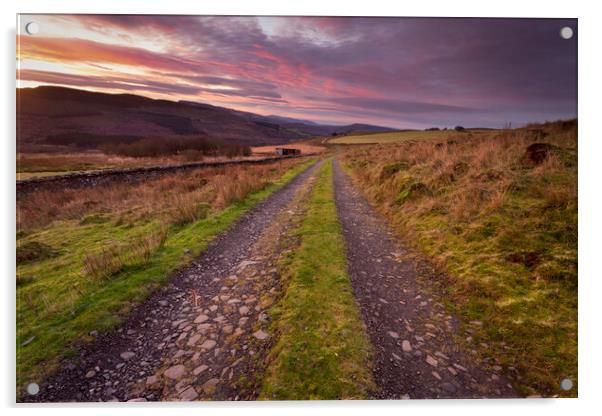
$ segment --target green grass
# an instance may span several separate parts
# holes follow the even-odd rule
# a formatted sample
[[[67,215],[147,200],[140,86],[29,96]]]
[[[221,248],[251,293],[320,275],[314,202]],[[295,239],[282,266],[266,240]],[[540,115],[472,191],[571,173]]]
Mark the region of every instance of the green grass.
[[[17,266],[17,386],[34,381],[39,382],[55,368],[60,357],[72,353],[76,342],[90,340],[89,331],[103,331],[113,328],[127,312],[165,282],[173,271],[188,264],[192,259],[203,251],[214,237],[223,232],[245,213],[282,187],[315,161],[308,161],[289,170],[276,182],[217,213],[184,227],[171,226],[163,244],[148,258],[126,263],[116,274],[104,279],[92,278],[82,271],[85,256],[109,245],[120,244],[124,245],[140,237],[159,232],[163,225],[156,219],[129,224],[119,225],[118,215],[110,213],[96,216],[94,221],[67,220],[57,222],[43,230],[27,234],[18,240],[18,248],[35,249],[43,248],[43,256],[26,253],[25,259],[38,257],[40,261],[25,261]]]
[[[301,399],[365,399],[369,391],[374,388],[371,369],[371,346],[354,297],[347,271],[344,241],[334,202],[332,178],[332,161],[328,160],[320,172],[318,180],[308,202],[308,211],[296,232],[301,240],[299,248],[284,261],[284,275],[288,280],[288,286],[282,299],[270,312],[275,320],[273,331],[279,334],[278,342],[270,353],[270,364],[263,382],[260,399],[296,400]]]
[[[374,133],[343,136],[334,138],[328,140],[328,144],[379,144],[396,143],[431,140],[445,140],[453,137],[461,139],[471,133],[476,133],[480,130],[469,130],[463,133],[460,133],[454,130],[446,130],[444,131],[400,131],[381,133]]]

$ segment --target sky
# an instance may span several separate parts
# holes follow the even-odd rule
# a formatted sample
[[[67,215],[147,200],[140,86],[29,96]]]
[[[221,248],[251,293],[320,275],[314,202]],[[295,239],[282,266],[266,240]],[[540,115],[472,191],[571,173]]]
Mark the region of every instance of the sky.
[[[365,123],[402,128],[450,127],[460,125],[471,127],[499,127],[577,117],[577,19],[519,19],[292,17],[170,16],[150,15],[20,15],[17,39],[17,87],[56,85],[110,93],[132,93],[154,98],[200,102],[268,115],[272,114],[331,124]],[[570,26],[576,35],[567,40],[560,36],[561,28]],[[38,24],[39,32],[31,36],[24,29],[30,21]]]

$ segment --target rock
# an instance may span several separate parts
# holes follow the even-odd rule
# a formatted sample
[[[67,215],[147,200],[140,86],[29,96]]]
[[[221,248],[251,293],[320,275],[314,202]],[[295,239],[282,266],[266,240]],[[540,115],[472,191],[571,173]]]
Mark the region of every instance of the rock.
[[[159,380],[158,376],[155,375],[147,377],[146,382],[147,385],[151,385],[157,383]]]
[[[185,350],[179,349],[181,350],[178,350],[174,356],[175,360],[176,359],[182,356],[186,355],[187,352]]]
[[[246,315],[248,314],[250,310],[249,307],[245,306],[241,306],[239,309],[239,313],[242,315]]]
[[[389,331],[388,334],[390,336],[395,339],[399,338],[399,334],[398,333],[393,331]]]
[[[197,330],[202,334],[206,334],[211,328],[212,324],[208,323],[206,323],[198,325]]]
[[[89,335],[93,337],[97,337],[98,335],[98,331],[94,330],[92,331],[91,332],[90,330]]]
[[[219,384],[220,380],[216,378],[212,378],[205,382],[201,387],[206,394],[212,394],[215,390],[216,386]]]
[[[209,368],[207,365],[200,365],[193,370],[193,374],[196,376],[198,375]]]
[[[137,398],[129,399],[128,402],[147,402],[147,399],[143,397],[139,397],[141,398]]]
[[[439,374],[438,372],[434,371],[432,371],[432,373],[433,377],[434,377],[439,380],[442,380],[442,378]]]
[[[92,370],[88,371],[85,375],[85,379],[86,378],[88,379],[94,377],[96,375],[96,371]]]
[[[409,341],[407,340],[403,340],[402,343],[402,350],[405,352],[410,352],[412,351],[412,347]]]
[[[544,143],[533,143],[527,147],[524,158],[532,162],[537,165],[542,163],[547,157],[551,153],[552,153],[558,149],[556,146],[550,144]]]
[[[462,371],[466,372],[467,370],[466,368],[459,364],[455,363],[454,362],[453,366]]]
[[[136,355],[135,353],[130,351],[127,351],[120,354],[121,359],[122,359],[125,361],[127,361],[132,358]]]
[[[32,336],[30,337],[22,343],[21,342],[21,347],[23,347],[29,344],[34,341],[36,337],[34,336]]]
[[[210,318],[207,315],[203,314],[202,314],[198,316],[194,321],[195,324],[199,324],[204,322],[208,320]]]
[[[190,338],[187,343],[187,346],[193,346],[200,340],[201,336],[200,334],[196,334],[191,337]]]
[[[201,349],[210,350],[215,347],[216,343],[216,341],[212,340],[207,340],[199,347],[203,348]]]
[[[163,375],[168,378],[175,380],[179,379],[185,374],[186,370],[185,366],[180,364],[171,367],[164,372]]]
[[[449,367],[447,368],[450,373],[455,376],[456,374],[457,376],[457,372],[453,367]]]
[[[432,356],[427,354],[426,361],[429,365],[437,367],[436,366],[438,365],[438,361],[433,357]]]
[[[195,400],[198,396],[198,394],[195,389],[191,386],[190,386],[184,390],[180,393],[180,396],[181,400],[186,401],[190,401]]]
[[[452,383],[446,382],[441,384],[441,388],[446,391],[450,393],[455,393],[457,389]]]
[[[162,300],[158,302],[160,306],[165,307],[167,307],[168,306],[168,302],[164,300]]]
[[[240,271],[245,270],[243,269],[250,265],[258,263],[255,261],[244,261],[239,264],[238,269]]]
[[[264,340],[268,338],[269,336],[270,335],[261,329],[253,333],[253,336],[258,339],[260,340]]]

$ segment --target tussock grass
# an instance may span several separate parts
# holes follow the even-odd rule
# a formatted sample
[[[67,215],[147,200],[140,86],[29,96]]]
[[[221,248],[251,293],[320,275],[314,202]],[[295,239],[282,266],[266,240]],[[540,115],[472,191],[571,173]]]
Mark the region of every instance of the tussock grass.
[[[511,376],[516,368],[515,384],[525,394],[576,396],[576,388],[569,392],[560,391],[559,384],[563,378],[577,379],[577,123],[569,121],[533,126],[522,129],[484,132],[461,141],[451,142],[447,140],[348,148],[343,158],[345,165],[367,196],[383,214],[389,218],[403,237],[432,257],[449,276],[450,307],[466,321],[483,320],[483,327],[474,329],[473,347],[493,361],[499,360]],[[536,163],[529,159],[525,149],[533,143],[547,143],[550,151],[542,162]]]
[[[365,399],[369,390],[374,388],[371,369],[371,346],[354,297],[350,281],[346,271],[345,245],[334,201],[332,178],[332,163],[330,159],[320,171],[317,183],[308,202],[307,213],[296,233],[302,239],[299,248],[290,255],[284,268],[288,286],[282,299],[270,312],[274,318],[273,331],[280,335],[269,356],[270,365],[264,378],[260,399],[296,400],[305,399]]]
[[[113,277],[123,270],[128,266],[143,264],[147,263],[155,252],[162,247],[167,237],[167,227],[163,226],[156,230],[143,235],[137,236],[133,239],[125,243],[110,242],[97,252],[86,255],[83,260],[83,273],[87,276],[93,279],[105,279]]]
[[[246,212],[284,185],[314,162],[306,160],[293,160],[266,166],[264,170],[250,170],[254,175],[263,174],[269,183],[260,189],[249,189],[244,198],[222,209],[213,206],[206,216],[188,217],[176,224],[170,221],[172,207],[167,199],[173,197],[172,188],[183,195],[199,192],[194,185],[201,188],[201,192],[210,191],[211,178],[208,174],[183,178],[177,174],[175,179],[99,189],[83,190],[80,205],[85,206],[85,201],[99,201],[75,215],[62,216],[58,210],[57,218],[44,226],[21,233],[16,246],[24,248],[34,241],[49,247],[57,252],[57,256],[36,259],[17,266],[17,384],[19,393],[26,382],[39,382],[55,369],[60,358],[71,353],[75,343],[90,340],[89,332],[93,330],[103,331],[114,327],[131,309],[164,283],[175,270],[188,264],[205,249],[212,239],[224,231]],[[55,199],[49,199],[60,210],[59,201],[66,196],[58,191]],[[33,336],[35,340],[24,346],[20,345]],[[226,174],[223,170],[212,174]]]

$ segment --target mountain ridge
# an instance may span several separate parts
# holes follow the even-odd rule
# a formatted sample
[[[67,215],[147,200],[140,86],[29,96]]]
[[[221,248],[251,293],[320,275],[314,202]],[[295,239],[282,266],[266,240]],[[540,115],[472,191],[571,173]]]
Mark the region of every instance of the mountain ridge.
[[[198,102],[155,99],[133,94],[110,94],[56,86],[41,86],[33,88],[17,88],[17,145],[19,151],[48,151],[60,149],[94,149],[105,143],[125,143],[146,137],[164,137],[168,139],[175,136],[192,135],[252,146],[284,144],[312,137],[355,132],[388,131],[394,130],[387,127],[357,124],[339,126],[323,125],[311,121],[273,115],[266,116]]]

